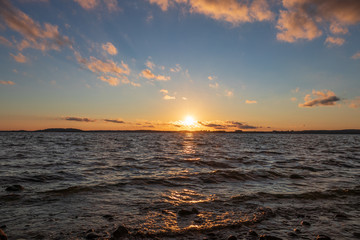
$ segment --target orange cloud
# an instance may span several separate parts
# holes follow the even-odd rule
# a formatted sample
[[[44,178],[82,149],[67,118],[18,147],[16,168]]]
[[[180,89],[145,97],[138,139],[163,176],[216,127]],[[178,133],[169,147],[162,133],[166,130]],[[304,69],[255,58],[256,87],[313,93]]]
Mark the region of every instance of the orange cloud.
[[[165,89],[161,89],[160,92],[164,94],[168,94],[168,90]]]
[[[359,96],[354,99],[350,101],[349,107],[352,108],[360,108],[360,96]]]
[[[106,52],[111,55],[115,55],[117,54],[117,50],[115,46],[110,42],[106,42],[108,43],[102,45],[102,49]]]
[[[360,59],[360,51],[358,52],[352,56],[352,59],[357,60],[355,59]]]
[[[258,102],[255,100],[246,100],[245,103],[248,104],[255,104]]]
[[[52,25],[46,22],[43,27],[32,19],[26,14],[20,10],[12,6],[8,0],[2,0],[0,3],[0,14],[9,28],[21,34],[24,39],[18,44],[18,48],[20,51],[25,48],[33,48],[38,49],[43,51],[50,50],[60,50],[60,48],[67,45],[71,47],[71,42],[67,36],[62,36],[58,30],[58,26]]]
[[[304,99],[306,103],[300,104],[299,103],[299,107],[305,107],[324,106],[334,106],[338,100],[339,102],[340,100],[341,99],[337,97],[334,92],[333,92],[329,90],[317,91],[313,90],[312,94],[313,96],[312,98],[311,94],[307,94]],[[313,97],[316,97],[314,100]]]
[[[338,37],[330,37],[330,36],[326,38],[325,43],[329,45],[327,46],[340,46],[344,44],[345,43],[345,39]]]
[[[125,64],[122,60],[120,64],[115,62],[111,60],[107,60],[103,61],[96,58],[92,56],[90,56],[89,60],[84,58],[77,52],[74,53],[78,62],[87,68],[91,71],[101,76],[97,77],[112,86],[117,86],[120,82],[124,84],[129,84],[133,86],[139,87],[140,85],[129,80],[127,76],[130,74],[130,70],[127,64]]]
[[[156,66],[155,63],[151,62],[153,61],[147,60],[145,64],[145,67],[146,65],[149,69],[153,70]]]
[[[177,98],[174,96],[165,95],[163,98],[165,100],[174,100]]]
[[[225,96],[230,97],[232,97],[234,94],[234,92],[230,90],[225,90]]]
[[[98,6],[99,2],[99,0],[73,0],[76,2],[83,8],[87,10],[89,10],[93,9]]]
[[[9,40],[2,36],[0,36],[0,43],[7,46],[12,46],[12,44]]]
[[[274,15],[271,11],[268,4],[266,0],[255,0],[251,2],[246,1],[228,0],[148,0],[151,4],[156,4],[164,11],[168,10],[169,6],[173,6],[175,2],[179,4],[184,4],[189,7],[189,11],[193,13],[197,13],[205,15],[216,20],[225,21],[233,24],[237,24],[245,22],[262,21],[269,20],[273,19]]]
[[[4,81],[0,80],[0,84],[5,85],[14,85],[16,84],[12,81]]]
[[[150,80],[165,81],[167,81],[171,79],[170,76],[158,75],[153,74],[150,69],[144,69],[140,74],[140,76]]]
[[[10,54],[16,62],[22,63],[26,63],[27,62],[27,58],[21,53],[20,53],[17,55]]]
[[[330,32],[334,34],[344,34],[348,33],[348,26],[356,24],[360,22],[360,1],[356,0],[283,0],[283,5],[287,10],[280,10],[280,16],[277,23],[277,27],[280,31],[277,35],[278,40],[289,42],[294,42],[300,39],[311,40],[322,35],[321,27],[329,27]],[[337,40],[337,45],[339,45],[340,40]]]

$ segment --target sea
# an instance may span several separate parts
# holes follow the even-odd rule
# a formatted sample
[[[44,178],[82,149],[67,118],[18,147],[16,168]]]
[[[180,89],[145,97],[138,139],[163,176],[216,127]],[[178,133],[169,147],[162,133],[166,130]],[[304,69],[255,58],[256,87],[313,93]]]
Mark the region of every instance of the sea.
[[[47,132],[1,132],[0,137],[0,227],[10,239],[206,239],[360,239],[360,135],[322,134],[228,133],[194,132]]]

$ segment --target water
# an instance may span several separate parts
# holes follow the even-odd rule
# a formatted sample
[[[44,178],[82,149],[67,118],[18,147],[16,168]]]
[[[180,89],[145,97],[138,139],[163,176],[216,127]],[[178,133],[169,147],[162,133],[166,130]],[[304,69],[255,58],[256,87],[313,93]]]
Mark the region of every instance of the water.
[[[119,225],[125,225],[130,232],[129,239],[157,238],[164,239],[227,239],[231,234],[240,239],[251,239],[247,232],[253,228],[259,235],[265,234],[291,240],[297,234],[297,239],[314,239],[319,234],[324,234],[334,239],[358,239],[360,232],[360,135],[235,134],[225,133],[26,133],[0,133],[0,225],[7,225],[4,230],[10,239],[84,239],[89,229],[93,229],[100,239],[108,239]],[[25,190],[12,192],[5,189],[15,184],[23,186]],[[311,226],[301,226],[300,221],[310,222]],[[295,234],[294,227],[301,231]]]

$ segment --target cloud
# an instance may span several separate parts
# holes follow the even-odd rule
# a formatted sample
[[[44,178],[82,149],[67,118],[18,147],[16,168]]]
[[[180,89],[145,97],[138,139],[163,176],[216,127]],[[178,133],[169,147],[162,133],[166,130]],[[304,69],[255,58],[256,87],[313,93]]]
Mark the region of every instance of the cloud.
[[[297,101],[297,98],[296,97],[292,97],[291,100],[291,101],[295,102],[293,101]]]
[[[106,52],[111,55],[115,55],[117,54],[117,50],[115,46],[110,42],[106,42],[108,43],[102,45],[102,49]]]
[[[149,69],[153,70],[156,66],[155,63],[149,60],[147,60],[145,64],[145,67],[146,65]]]
[[[108,11],[113,12],[118,11],[121,9],[118,7],[118,3],[117,0],[104,0],[104,2],[108,10]]]
[[[160,92],[164,94],[163,99],[166,100],[174,100],[177,98],[175,96],[171,96],[167,94],[169,93],[168,90],[164,89],[161,89]]]
[[[94,122],[97,120],[93,119],[86,118],[76,117],[65,117],[64,120],[70,121],[85,122]]]
[[[21,53],[20,53],[17,55],[10,54],[16,62],[22,63],[26,63],[27,62],[27,58]]]
[[[78,62],[87,68],[91,71],[101,76],[97,77],[112,86],[116,86],[120,84],[118,83],[129,84],[137,87],[141,85],[130,81],[127,76],[130,74],[130,70],[127,64],[125,64],[122,60],[120,64],[108,59],[104,61],[98,59],[92,56],[88,59],[84,58],[77,52],[74,53]]]
[[[181,64],[176,64],[174,68],[170,68],[170,71],[173,72],[180,72],[182,69],[180,65]]]
[[[322,35],[323,31],[319,27],[328,28],[327,33],[329,31],[334,34],[344,34],[348,33],[348,26],[360,23],[360,1],[356,0],[282,0],[283,5],[286,10],[280,10],[280,14],[276,28],[280,31],[277,35],[277,39],[286,42],[294,42],[301,39],[307,40],[311,40]]]
[[[360,51],[356,53],[352,56],[352,59],[357,60],[355,59],[360,59]]]
[[[186,101],[188,99],[186,97],[182,97],[182,100]]]
[[[258,102],[255,100],[246,100],[245,103],[248,104],[255,104]]]
[[[165,95],[163,98],[165,100],[174,100],[177,98],[174,96]]]
[[[0,43],[7,46],[12,46],[12,44],[9,40],[2,36],[0,36]]]
[[[217,77],[212,76],[208,76],[208,79],[211,81],[215,79]]]
[[[234,94],[234,92],[230,90],[225,90],[225,96],[230,97],[232,97]]]
[[[42,26],[29,17],[29,16],[20,10],[12,6],[8,0],[0,0],[0,14],[9,28],[21,34],[23,37],[22,41],[17,46],[20,51],[26,48],[31,48],[38,49],[42,51],[51,50],[55,50],[59,51],[63,46],[71,46],[71,42],[67,36],[63,36],[59,33],[58,26],[46,23]]]
[[[266,0],[241,1],[235,0],[147,0],[152,4],[157,4],[163,11],[167,11],[170,6],[174,6],[176,3],[185,5],[189,10],[189,12],[194,13],[202,14],[216,20],[223,21],[231,23],[235,25],[246,22],[262,21],[269,20],[273,19],[274,15],[271,11],[268,4]]]
[[[167,11],[167,8],[168,10],[170,0],[147,0],[152,4],[157,4],[163,11]]]
[[[356,97],[355,99],[351,100],[349,106],[351,108],[356,108],[354,109],[359,108],[360,108],[360,96]]]
[[[100,1],[98,0],[73,0],[76,2],[83,8],[87,10],[91,10],[95,8],[99,5]]]
[[[329,45],[327,46],[340,46],[344,44],[345,43],[345,39],[338,37],[332,37],[330,36],[326,38],[325,43]]]
[[[336,105],[336,102],[341,100],[340,99],[340,98],[335,95],[335,93],[329,90],[317,91],[316,92],[314,89],[312,93],[313,97],[311,96],[311,94],[307,94],[304,99],[306,103],[300,104],[299,103],[299,107],[305,107],[324,106],[332,106]],[[316,98],[314,100],[313,98],[314,96]]]
[[[158,75],[153,74],[150,69],[144,69],[139,75],[144,78],[151,80],[163,81],[167,81],[171,79],[170,76]]]
[[[209,86],[211,88],[217,89],[219,86],[220,85],[216,82],[212,83],[210,83]]]
[[[126,123],[122,120],[114,119],[104,119],[105,122],[107,122],[121,124]]]
[[[4,81],[0,80],[0,84],[5,85],[14,85],[16,84],[12,81]]]
[[[260,127],[253,126],[245,123],[244,123],[236,121],[213,121],[215,122],[210,121],[204,122],[198,121],[199,124],[205,127],[212,128],[219,130],[237,130],[242,129],[240,130],[251,129],[256,129]]]

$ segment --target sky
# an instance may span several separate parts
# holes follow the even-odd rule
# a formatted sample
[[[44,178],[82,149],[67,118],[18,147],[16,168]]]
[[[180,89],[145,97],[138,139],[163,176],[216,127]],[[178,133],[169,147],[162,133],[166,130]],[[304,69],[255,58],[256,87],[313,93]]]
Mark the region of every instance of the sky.
[[[77,128],[85,130],[161,130],[258,131],[324,129],[360,129],[360,0],[10,0],[0,0],[0,130],[35,130],[49,128]]]

